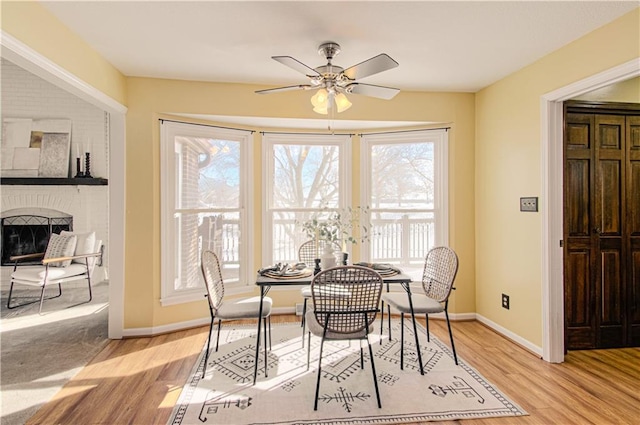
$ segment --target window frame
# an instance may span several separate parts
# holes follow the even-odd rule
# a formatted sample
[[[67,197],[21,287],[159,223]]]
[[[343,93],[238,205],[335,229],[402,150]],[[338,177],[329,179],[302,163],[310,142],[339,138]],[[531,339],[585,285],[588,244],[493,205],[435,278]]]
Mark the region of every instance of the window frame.
[[[401,132],[396,132],[369,134],[362,134],[361,139],[361,205],[371,205],[372,185],[372,147],[376,145],[403,144],[426,142],[434,143],[434,206],[433,210],[434,218],[434,246],[445,246],[449,244],[449,211],[448,178],[449,170],[448,157],[448,129],[435,129],[431,130],[412,130]],[[405,208],[399,209],[386,209],[370,209],[371,215],[375,212],[426,212],[430,210]],[[371,261],[371,245],[370,241],[365,241],[361,253],[362,261]]]
[[[350,169],[352,154],[352,134],[337,134],[273,133],[262,133],[262,150],[263,178],[262,191],[263,197],[262,212],[262,264],[274,264],[272,247],[273,229],[272,222],[273,210],[273,186],[275,167],[275,162],[273,152],[274,145],[321,145],[319,146],[334,145],[338,147],[339,163],[339,197],[337,209],[351,205],[352,195],[352,178]],[[285,211],[297,212],[304,212],[321,211],[321,208],[292,208]],[[277,211],[284,211],[278,207]]]
[[[253,210],[252,206],[253,180],[249,165],[253,163],[252,156],[253,142],[252,131],[231,129],[205,125],[165,120],[160,120],[160,168],[161,248],[161,288],[160,301],[162,306],[172,305],[202,300],[205,289],[204,286],[190,289],[176,289],[176,280],[180,280],[178,264],[174,261],[176,250],[180,249],[173,222],[176,212],[238,212],[240,217],[240,235],[238,253],[240,261],[238,283],[225,283],[225,292],[231,294],[251,291],[250,278],[253,261],[253,253],[247,240],[253,233]],[[237,208],[177,208],[175,204],[176,186],[178,177],[175,172],[175,136],[217,139],[238,142],[240,150],[240,185],[239,204]]]

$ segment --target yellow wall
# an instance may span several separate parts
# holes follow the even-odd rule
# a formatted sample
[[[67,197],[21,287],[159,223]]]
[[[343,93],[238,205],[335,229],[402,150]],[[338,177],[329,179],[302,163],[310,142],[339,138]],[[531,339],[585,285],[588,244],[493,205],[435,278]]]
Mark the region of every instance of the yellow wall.
[[[163,308],[160,304],[160,217],[159,118],[175,113],[300,118],[319,118],[311,110],[308,92],[283,93],[271,96],[256,95],[254,91],[263,87],[239,84],[226,84],[141,78],[129,78],[127,93],[129,101],[127,120],[127,216],[126,247],[127,257],[125,303],[125,329],[164,325],[208,316],[205,301]],[[354,99],[354,107],[340,115],[341,119],[360,120],[411,121],[430,121],[451,124],[450,139],[450,244],[459,253],[461,265],[457,281],[458,289],[451,300],[451,312],[472,313],[475,309],[474,272],[473,184],[474,94],[444,93],[419,93],[403,92],[391,101],[371,100],[361,97]],[[292,307],[300,298],[297,290],[289,292],[271,291],[276,307]],[[254,139],[255,151],[253,173],[256,191],[260,189],[261,159],[260,137],[256,132]],[[257,270],[261,256],[261,220],[258,212],[255,217],[256,235],[252,241],[256,263],[252,269]],[[355,178],[359,169],[359,138],[354,138],[353,174]],[[261,193],[256,193],[254,203],[258,209],[262,204]],[[353,196],[359,196],[357,186]]]
[[[2,30],[33,49],[50,60],[121,104],[126,104],[125,79],[121,73],[91,48],[80,38],[66,27],[53,15],[35,1],[1,1],[1,20]]]
[[[476,93],[476,148],[475,152],[476,216],[476,307],[478,313],[534,344],[541,346],[542,337],[541,262],[541,213],[519,213],[519,198],[523,196],[541,196],[540,100],[542,95],[639,57],[640,53],[640,8],[631,12],[549,55],[529,66]],[[501,292],[510,295],[511,310],[502,309],[500,302]]]
[[[640,77],[636,77],[592,91],[583,95],[574,97],[575,100],[594,101],[621,102],[626,103],[640,103]]]

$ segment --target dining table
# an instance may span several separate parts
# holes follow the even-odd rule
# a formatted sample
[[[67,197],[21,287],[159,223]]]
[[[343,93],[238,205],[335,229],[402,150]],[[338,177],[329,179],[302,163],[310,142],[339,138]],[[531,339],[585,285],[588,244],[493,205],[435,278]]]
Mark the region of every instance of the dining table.
[[[260,331],[263,318],[262,317],[263,302],[264,298],[272,287],[297,287],[310,285],[314,276],[312,270],[299,276],[288,276],[276,277],[272,275],[262,275],[258,272],[255,283],[260,289],[260,300],[255,357],[254,366],[253,384],[255,385],[257,379],[260,344]],[[412,320],[418,359],[420,367],[420,373],[424,375],[416,322],[413,312],[413,307],[410,284],[412,280],[410,276],[401,272],[393,275],[382,275],[383,281],[387,286],[387,290],[389,290],[389,285],[400,285],[407,294],[409,303],[412,313]],[[265,377],[268,377],[268,365],[265,359]]]

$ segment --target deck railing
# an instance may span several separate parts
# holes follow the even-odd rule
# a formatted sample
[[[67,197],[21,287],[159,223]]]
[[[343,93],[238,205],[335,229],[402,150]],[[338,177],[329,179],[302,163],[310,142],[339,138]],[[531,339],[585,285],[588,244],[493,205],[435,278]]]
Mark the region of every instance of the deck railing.
[[[372,226],[370,232],[372,236],[370,237],[371,257],[375,262],[387,262],[399,265],[398,266],[423,263],[427,250],[434,245],[434,222],[433,218],[425,219],[410,218],[408,214],[403,216],[399,219],[375,219],[371,221]],[[295,232],[295,220],[280,219],[274,221],[273,234],[273,257],[275,261],[297,261],[298,255],[298,248],[307,238],[301,231]]]

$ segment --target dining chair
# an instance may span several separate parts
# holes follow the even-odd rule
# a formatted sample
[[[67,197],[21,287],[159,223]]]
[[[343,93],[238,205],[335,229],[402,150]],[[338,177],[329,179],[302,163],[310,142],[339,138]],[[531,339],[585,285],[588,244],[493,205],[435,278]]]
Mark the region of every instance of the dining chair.
[[[255,297],[235,299],[224,299],[224,284],[219,261],[217,255],[213,252],[209,250],[204,250],[201,255],[201,268],[205,282],[207,292],[206,296],[208,300],[211,318],[210,326],[207,343],[207,348],[202,376],[204,378],[208,361],[214,321],[217,317],[218,323],[215,351],[218,351],[220,332],[222,320],[233,320],[259,318],[260,314],[260,297]],[[263,301],[262,316],[264,320],[264,331],[265,369],[267,366],[267,320],[269,329],[269,341],[271,338],[271,324],[270,317],[273,303],[271,297],[264,297]]]
[[[382,288],[383,280],[379,273],[371,269],[359,266],[340,266],[319,272],[312,280],[311,287],[313,306],[306,314],[306,320],[308,329],[307,368],[310,362],[311,334],[322,338],[320,345],[314,407],[314,412],[317,408],[320,383],[322,373],[322,357],[325,340],[349,340],[356,339],[360,340],[360,359],[361,369],[364,369],[364,357],[362,345],[362,340],[367,340],[371,365],[377,400],[378,407],[381,408],[381,404],[373,353],[369,339],[369,335],[372,331],[378,309]]]
[[[308,268],[314,268],[315,264],[314,263],[315,259],[318,259],[323,251],[325,246],[330,243],[334,246],[334,250],[341,250],[340,246],[335,242],[329,242],[323,239],[317,240],[313,239],[303,243],[299,248],[298,255],[299,261],[305,263]],[[301,319],[302,335],[302,346],[304,349],[305,323],[305,315],[307,310],[308,300],[311,299],[311,293],[310,284],[300,289],[303,300],[303,306]]]
[[[92,301],[92,285],[91,278],[96,264],[101,266],[102,256],[102,240],[96,240],[96,232],[82,233],[75,233],[63,230],[60,234],[51,234],[45,252],[12,256],[9,260],[14,262],[14,268],[11,275],[9,295],[7,301],[7,308],[12,309],[35,303],[39,301],[32,301],[11,305],[14,287],[16,285],[40,288],[39,305],[39,314],[41,314],[44,300],[60,297],[62,293],[62,283],[86,279],[88,288],[88,302]],[[58,288],[58,294],[45,299],[45,289],[56,284]],[[40,264],[34,265],[26,264],[22,262],[38,260]]]
[[[387,303],[388,314],[391,315],[390,306],[401,313],[401,369],[403,369],[404,339],[404,326],[403,322],[405,313],[411,314],[413,320],[416,314],[425,314],[427,342],[430,340],[429,329],[429,314],[444,312],[446,318],[455,364],[458,364],[448,311],[448,302],[451,291],[455,289],[453,286],[458,268],[458,258],[453,249],[443,246],[432,248],[426,256],[422,279],[422,293],[411,294],[412,307],[409,303],[407,294],[403,292],[394,292],[382,294],[382,301]],[[381,333],[384,320],[384,311],[381,312]],[[420,349],[419,345],[416,350]]]

